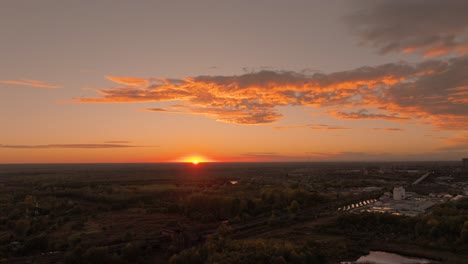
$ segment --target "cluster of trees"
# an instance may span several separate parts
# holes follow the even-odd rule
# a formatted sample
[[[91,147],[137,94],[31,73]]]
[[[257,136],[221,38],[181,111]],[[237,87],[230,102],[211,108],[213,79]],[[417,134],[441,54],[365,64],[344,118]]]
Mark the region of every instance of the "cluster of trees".
[[[326,197],[307,190],[301,185],[266,177],[261,184],[245,183],[241,180],[235,186],[211,179],[204,181],[159,183],[156,179],[152,185],[153,176],[148,178],[149,184],[142,184],[133,178],[106,178],[89,180],[87,176],[82,178],[77,175],[67,178],[34,175],[34,177],[12,178],[8,185],[0,185],[0,208],[2,212],[0,219],[0,257],[10,257],[32,255],[55,251],[68,252],[85,245],[88,247],[93,245],[92,237],[85,235],[84,229],[95,226],[86,224],[94,221],[101,212],[122,211],[129,209],[139,209],[134,211],[143,214],[161,213],[176,214],[205,223],[229,219],[234,222],[240,222],[259,215],[270,217],[270,223],[274,224],[281,218],[296,214],[301,209],[328,201]],[[86,263],[86,256],[101,256],[105,250],[99,248],[89,252],[79,252],[84,259],[71,257],[81,263]],[[114,259],[112,254],[106,258]]]
[[[261,192],[261,199],[263,203],[269,205],[273,209],[284,209],[290,205],[294,200],[301,204],[305,206],[311,206],[319,204],[327,200],[327,197],[316,193],[312,193],[298,187],[296,188],[282,188],[266,189]]]
[[[238,196],[234,194],[208,193],[197,193],[190,195],[184,199],[179,207],[188,217],[200,220],[208,221],[228,219],[235,221],[241,221],[247,219],[252,216],[263,215],[283,214],[288,213],[294,214],[302,207],[313,206],[321,203],[329,199],[324,196],[308,192],[299,188],[295,189],[289,188],[271,188],[271,187],[249,195]]]
[[[308,263],[312,264],[319,263],[325,263],[325,258],[318,249],[313,246],[306,245],[302,246],[295,245],[289,242],[276,240],[231,240],[220,236],[209,239],[204,245],[183,251],[171,257],[170,264],[184,264],[191,263],[195,264],[212,263],[218,263],[235,264],[239,263],[246,264],[263,263],[267,264],[299,263],[297,264]]]

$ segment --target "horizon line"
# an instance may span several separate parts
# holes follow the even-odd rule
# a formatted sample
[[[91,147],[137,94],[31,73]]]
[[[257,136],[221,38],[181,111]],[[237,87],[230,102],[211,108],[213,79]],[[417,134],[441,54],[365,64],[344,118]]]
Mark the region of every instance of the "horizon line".
[[[382,163],[401,162],[459,162],[466,158],[461,158],[457,160],[332,160],[310,161],[213,161],[201,162],[198,164],[206,164],[239,163],[331,163],[335,162],[346,163],[356,163],[361,162],[365,163],[378,162]],[[192,164],[192,162],[180,161],[165,161],[163,162],[50,162],[46,162],[14,163],[0,163],[0,165],[96,165],[103,164],[101,165],[134,164]]]

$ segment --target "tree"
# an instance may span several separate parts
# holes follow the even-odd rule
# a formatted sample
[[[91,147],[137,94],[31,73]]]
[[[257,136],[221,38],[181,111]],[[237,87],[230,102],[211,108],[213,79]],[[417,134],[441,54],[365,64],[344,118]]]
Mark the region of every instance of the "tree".
[[[295,200],[293,200],[290,205],[289,208],[289,210],[292,212],[290,213],[296,214],[298,212],[299,208],[299,203]]]

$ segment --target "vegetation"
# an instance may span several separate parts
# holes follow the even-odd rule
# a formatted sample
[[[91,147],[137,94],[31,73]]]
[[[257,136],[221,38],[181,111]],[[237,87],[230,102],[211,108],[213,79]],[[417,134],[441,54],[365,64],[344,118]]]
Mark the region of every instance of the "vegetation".
[[[326,259],[330,262],[341,260],[350,252],[360,254],[360,248],[365,249],[367,240],[377,236],[389,239],[406,240],[419,245],[461,252],[466,246],[468,237],[467,202],[438,206],[430,214],[415,218],[409,218],[375,214],[346,214],[336,217],[337,203],[356,198],[356,194],[371,195],[360,191],[360,187],[374,184],[387,190],[404,180],[411,181],[408,175],[396,175],[393,183],[390,175],[353,173],[337,171],[333,164],[323,168],[304,164],[276,164],[198,165],[195,169],[191,165],[45,165],[37,167],[20,166],[16,168],[0,167],[0,260],[30,256],[46,258],[52,256],[70,263],[153,263],[156,258],[157,262],[190,263],[321,263]],[[286,231],[276,236],[247,240],[235,239],[228,235],[213,236],[205,242],[206,235],[212,234],[222,222],[249,231],[251,222],[256,222],[265,231],[280,229]],[[315,223],[306,232],[301,229],[295,230],[292,224],[319,219],[324,211],[327,229]],[[309,243],[309,234],[325,236],[319,246],[315,243]],[[348,235],[365,238],[358,241],[348,239]],[[304,173],[297,169],[305,167]],[[233,179],[237,184],[230,184]]]
[[[175,255],[170,259],[170,263],[175,264],[181,264],[192,263],[196,264],[211,263],[242,264],[273,263],[308,263],[312,264],[317,263],[325,263],[325,257],[321,254],[317,248],[312,245],[299,246],[287,241],[275,240],[265,240],[261,239],[253,240],[233,240],[220,236],[209,239],[205,244],[181,252]]]
[[[383,238],[388,237],[397,240],[406,239],[414,243],[418,243],[422,245],[440,248],[464,250],[468,249],[468,242],[467,238],[468,230],[468,198],[456,203],[447,203],[439,205],[432,209],[431,213],[421,215],[417,217],[405,217],[386,214],[371,213],[351,214],[347,214],[340,216],[337,220],[337,227],[351,233],[365,234],[370,237],[378,235]]]

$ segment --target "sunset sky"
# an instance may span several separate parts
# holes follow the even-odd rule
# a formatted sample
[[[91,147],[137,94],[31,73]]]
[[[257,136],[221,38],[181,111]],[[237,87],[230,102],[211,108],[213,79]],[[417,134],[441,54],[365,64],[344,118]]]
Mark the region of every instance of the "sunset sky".
[[[186,161],[196,157],[202,161],[328,161],[458,160],[468,155],[468,0],[364,1],[302,1],[296,0],[240,1],[138,1],[104,0],[96,1],[6,0],[0,3],[0,163],[151,162]]]

